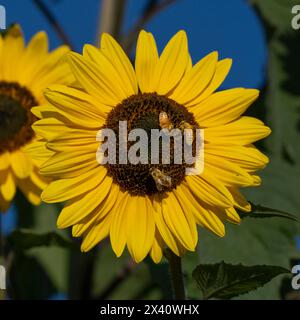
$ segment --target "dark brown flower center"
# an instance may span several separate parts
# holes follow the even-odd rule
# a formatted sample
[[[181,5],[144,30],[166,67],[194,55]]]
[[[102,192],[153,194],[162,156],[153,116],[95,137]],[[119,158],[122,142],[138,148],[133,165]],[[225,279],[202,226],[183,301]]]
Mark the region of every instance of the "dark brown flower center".
[[[27,88],[21,86],[17,83],[11,82],[0,81],[0,154],[6,151],[14,151],[29,142],[33,138],[34,134],[31,126],[36,119],[30,111],[32,107],[37,105],[35,98]]]
[[[159,162],[155,164],[151,161],[151,129],[166,130],[179,129],[182,133],[184,124],[188,124],[192,128],[194,133],[195,129],[199,127],[194,118],[193,114],[189,112],[185,107],[166,97],[153,93],[145,93],[132,96],[124,100],[111,111],[103,128],[108,128],[114,131],[116,138],[116,164],[107,163],[106,166],[108,173],[119,186],[133,195],[150,195],[156,193],[162,193],[172,190],[184,180],[186,167],[191,166],[186,163],[182,155],[182,162],[175,161],[175,154],[180,152],[182,154],[184,139],[182,139],[181,147],[177,150],[179,145],[175,143],[175,137],[170,136],[170,146],[169,150],[170,160],[166,165],[162,160],[163,156],[162,143],[159,144]],[[142,163],[133,164],[129,162],[125,164],[120,163],[119,158],[119,144],[121,143],[119,135],[119,125],[120,121],[127,121],[127,129],[128,135],[132,129],[142,129],[147,133],[148,139],[148,164]],[[137,142],[127,141],[127,150]]]

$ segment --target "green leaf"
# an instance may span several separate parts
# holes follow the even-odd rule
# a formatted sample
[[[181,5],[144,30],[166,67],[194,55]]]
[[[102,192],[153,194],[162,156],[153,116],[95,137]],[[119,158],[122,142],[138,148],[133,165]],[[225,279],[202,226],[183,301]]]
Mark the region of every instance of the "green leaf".
[[[275,217],[284,218],[295,221],[300,222],[300,221],[299,217],[281,210],[275,209],[270,208],[259,205],[254,205],[256,204],[251,203],[252,211],[247,213],[243,212],[239,212],[240,217],[243,218],[249,217],[256,218],[270,218]]]
[[[19,252],[19,253],[11,256],[10,266],[8,270],[8,292],[11,299],[18,300],[27,299],[25,300],[38,299],[47,299],[56,292],[56,288],[53,283],[53,282],[45,270],[43,266],[36,257],[25,254]]]
[[[73,262],[69,261],[70,257],[70,251],[65,248],[56,246],[46,247],[38,247],[30,249],[30,253],[36,257],[44,267],[49,276],[57,288],[59,292],[66,293],[68,289],[70,280],[72,281],[69,277],[69,273],[68,266]],[[70,230],[57,230],[56,222],[59,213],[61,209],[61,205],[47,204],[42,203],[39,207],[35,207],[34,218],[34,228],[35,232],[42,233],[47,233],[53,231],[65,237],[70,239]],[[79,247],[77,250],[79,251]]]
[[[293,16],[291,10],[294,5],[299,5],[299,1],[295,0],[252,0],[251,2],[260,18],[264,28],[269,50],[268,58],[266,87],[263,94],[259,100],[264,102],[265,114],[267,123],[272,129],[272,134],[267,140],[268,148],[270,152],[277,157],[286,158],[291,162],[299,164],[300,154],[300,146],[298,142],[300,137],[299,123],[300,119],[300,88],[298,82],[300,67],[298,62],[300,51],[300,33],[292,28],[291,23]]]
[[[223,260],[221,263],[215,264],[199,265],[193,272],[193,276],[203,294],[204,299],[214,298],[223,299],[230,299],[236,296],[255,290],[270,281],[275,277],[281,274],[289,273],[290,271],[284,268],[276,266],[259,265],[253,266],[243,266],[242,264],[236,265],[226,264]]]
[[[291,20],[293,16],[291,12],[293,6],[299,4],[299,0],[250,0],[249,2],[257,7],[260,13],[268,23],[272,27],[286,32],[291,30]]]
[[[256,13],[265,32],[266,45],[268,45],[268,58],[265,76],[266,81],[260,97],[255,104],[249,108],[247,115],[258,117],[271,127],[272,133],[267,139],[260,141],[259,145],[270,158],[270,163],[260,174],[262,178],[262,187],[245,189],[244,193],[246,197],[256,203],[263,203],[266,207],[275,208],[283,213],[292,212],[299,218],[300,214],[299,182],[300,172],[300,93],[299,78],[300,66],[298,62],[300,54],[300,32],[291,28],[291,9],[294,4],[299,4],[299,1],[287,0],[252,0]],[[188,297],[193,298],[198,298],[197,288],[190,275],[195,265],[210,263],[222,260],[226,260],[236,264],[241,262],[246,265],[281,265],[290,269],[292,259],[299,259],[300,254],[296,246],[295,236],[299,235],[299,224],[286,219],[243,219],[239,226],[226,223],[226,237],[220,238],[202,228],[199,229],[199,243],[196,254],[188,254],[183,258],[184,270],[187,275]],[[279,299],[284,297],[280,291],[283,280],[280,276],[260,289],[243,296],[244,299]]]
[[[8,237],[8,240],[10,244],[14,249],[22,251],[37,247],[50,246],[56,246],[71,249],[75,249],[75,245],[69,240],[54,231],[49,232],[41,234],[42,233],[37,233],[33,231],[24,229],[14,230]]]

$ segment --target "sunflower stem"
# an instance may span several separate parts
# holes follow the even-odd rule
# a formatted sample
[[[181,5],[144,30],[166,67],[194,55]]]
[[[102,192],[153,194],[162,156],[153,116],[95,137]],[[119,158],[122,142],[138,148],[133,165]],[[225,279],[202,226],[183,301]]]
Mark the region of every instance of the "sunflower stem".
[[[167,259],[169,263],[170,276],[173,292],[173,296],[175,300],[184,300],[186,299],[185,292],[182,269],[181,258],[174,254],[170,249],[166,249],[164,253],[164,254]]]
[[[97,37],[100,38],[96,40],[98,44],[102,33],[104,32],[108,33],[118,40],[119,40],[126,4],[126,0],[102,0],[100,19],[98,27]]]

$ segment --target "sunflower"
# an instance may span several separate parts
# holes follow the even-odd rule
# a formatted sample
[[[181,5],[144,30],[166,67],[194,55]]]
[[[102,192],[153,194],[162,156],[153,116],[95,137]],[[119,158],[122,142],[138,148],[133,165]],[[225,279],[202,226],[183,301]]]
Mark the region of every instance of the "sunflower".
[[[69,50],[66,46],[62,46],[48,54],[48,43],[46,33],[42,32],[37,33],[25,48],[23,35],[19,26],[14,24],[4,36],[0,36],[0,159],[0,212],[8,209],[15,195],[17,187],[21,190],[29,201],[35,205],[39,205],[41,190],[46,186],[47,180],[41,177],[38,171],[38,166],[44,156],[39,153],[39,159],[33,160],[27,151],[37,139],[31,127],[36,118],[31,112],[31,108],[45,102],[42,92],[46,86],[52,83],[70,84],[73,78],[68,65],[59,64],[61,57]],[[44,155],[49,153],[43,150]]]
[[[47,141],[46,148],[55,153],[41,166],[41,173],[53,179],[41,195],[45,202],[66,202],[57,222],[59,228],[72,227],[73,237],[83,237],[81,251],[88,251],[109,235],[113,251],[119,257],[126,247],[136,262],[141,262],[149,253],[156,264],[161,260],[164,248],[169,247],[176,255],[181,256],[188,250],[194,252],[198,239],[197,224],[221,237],[225,235],[224,222],[229,221],[237,224],[241,221],[236,210],[251,211],[250,205],[239,191],[239,187],[258,186],[261,180],[254,172],[267,164],[268,158],[253,146],[254,142],[269,135],[270,129],[257,119],[241,115],[258,96],[258,90],[239,88],[215,92],[228,74],[231,66],[231,59],[218,60],[218,52],[212,52],[193,66],[189,53],[186,34],[181,30],[170,40],[159,56],[154,38],[151,33],[141,31],[137,42],[135,68],[117,42],[108,34],[102,34],[100,48],[85,44],[82,55],[70,52],[67,60],[75,77],[82,89],[59,85],[50,86],[45,93],[49,105],[33,108],[33,113],[40,118],[34,125],[34,130]],[[141,163],[111,163],[101,164],[97,161],[99,144],[97,134],[103,127],[117,133],[119,121],[127,121],[127,131],[138,128],[146,130],[164,127],[181,128],[183,124],[204,130],[204,168],[199,175],[185,175],[186,163],[178,164],[171,159],[170,164],[163,164],[161,160],[157,164]],[[122,139],[129,143],[128,138],[117,134],[116,146],[120,145]]]

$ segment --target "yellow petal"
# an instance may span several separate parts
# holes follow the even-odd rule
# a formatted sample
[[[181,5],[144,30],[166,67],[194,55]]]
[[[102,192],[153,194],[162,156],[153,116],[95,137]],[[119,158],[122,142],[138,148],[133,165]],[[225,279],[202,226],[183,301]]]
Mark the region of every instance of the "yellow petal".
[[[234,144],[239,145],[247,145],[259,140],[269,135],[271,131],[268,127],[263,124],[263,122],[255,118],[249,117],[244,116],[237,120],[225,125],[205,129],[205,140],[211,142],[221,144],[230,145]]]
[[[70,127],[69,123],[65,123],[64,121],[54,118],[45,118],[35,122],[32,126],[33,130],[40,136],[49,142],[56,140],[65,140],[69,137],[74,137],[78,138],[79,137],[83,139],[90,139],[95,141],[97,132],[98,132],[98,128],[93,129],[91,128],[82,128],[78,126]]]
[[[111,221],[111,217],[110,215],[106,217],[105,217],[99,222],[90,229],[84,237],[84,239],[81,246],[81,250],[82,252],[86,252],[90,250],[95,246],[101,241],[108,236],[110,228]]]
[[[217,206],[226,208],[232,206],[232,202],[233,200],[231,195],[224,185],[214,178],[210,176],[208,177],[206,176],[204,171],[201,177],[197,176],[186,176],[186,181],[190,190],[194,196],[199,202],[203,201],[208,204],[213,206]]]
[[[233,207],[231,208],[225,209],[227,217],[227,220],[231,222],[231,223],[238,224],[241,222],[241,218],[240,217],[234,208]]]
[[[156,231],[152,247],[150,253],[151,257],[154,262],[154,263],[158,264],[161,260],[163,255],[163,240],[162,240],[160,235],[158,231]]]
[[[189,222],[175,196],[174,196],[172,192],[168,194],[168,197],[162,199],[162,212],[165,221],[168,226],[184,247],[191,251],[194,251],[196,246],[195,239],[193,239],[193,232],[192,228],[195,228],[195,222],[193,227]]]
[[[189,210],[195,217],[196,221],[202,226],[215,233],[220,236],[224,236],[225,232],[224,224],[222,222],[215,214],[210,211],[206,210],[193,196],[187,187],[183,184],[182,184],[176,188],[174,192],[178,200],[182,205],[182,207],[185,207],[185,210]]]
[[[37,168],[35,167],[31,174],[30,179],[34,185],[36,185],[39,189],[44,190],[47,185],[48,185],[49,181],[50,180],[40,175]]]
[[[84,194],[92,189],[96,188],[103,180],[107,174],[106,168],[98,166],[96,168],[76,177],[67,179],[61,179],[51,182],[47,188],[43,191],[42,196],[42,200],[49,203],[62,202]]]
[[[91,121],[91,118],[101,122],[105,119],[107,115],[111,110],[111,108],[105,105],[101,105],[96,99],[82,91],[77,89],[68,87],[63,85],[53,85],[45,90],[45,95],[51,103],[59,109],[63,109],[69,112],[74,112],[81,116],[85,118],[85,114],[90,117],[87,121]]]
[[[133,67],[130,61],[125,53],[121,47],[113,37],[106,33],[103,33],[101,39],[101,45],[100,43],[102,53],[109,59],[114,66],[120,77],[124,87],[128,96],[138,93],[138,89],[136,77]]]
[[[190,208],[191,207],[187,206],[177,198],[175,192],[174,194],[175,196],[178,201],[178,203],[181,207],[183,214],[184,212],[185,217],[190,229],[192,240],[193,238],[193,243],[195,247],[196,247],[198,240],[198,233],[196,223],[196,221],[193,214],[191,213]]]
[[[35,75],[36,78],[40,78],[41,80],[46,77],[47,77],[49,73],[50,73],[56,68],[65,62],[64,56],[71,50],[68,46],[62,45],[51,52],[47,54],[46,58],[42,61],[44,62],[38,65],[39,68]],[[33,78],[31,83],[32,85],[34,84],[34,80]]]
[[[61,86],[60,88],[55,88],[63,91],[59,91],[45,90],[45,97],[52,106],[38,107],[41,113],[42,112],[44,117],[48,116],[47,115],[47,109],[49,113],[48,117],[51,116],[51,112],[56,112],[63,116],[62,121],[66,123],[70,122],[74,125],[78,125],[83,127],[92,128],[100,128],[104,121],[104,116],[101,112],[94,108],[86,102],[87,105],[84,104],[84,101],[79,98],[72,97],[65,92],[70,90],[66,87]],[[75,94],[74,89],[70,89],[74,95]],[[82,96],[88,96],[83,93]],[[54,115],[56,119],[58,117]]]
[[[182,245],[180,245],[178,240],[175,236],[170,230],[165,221],[162,212],[162,208],[161,199],[158,197],[153,197],[152,202],[153,200],[153,205],[155,210],[154,213],[154,218],[156,226],[163,240],[167,245],[176,255],[180,256],[183,254],[182,249]]]
[[[138,82],[141,92],[154,92],[155,90],[154,83],[155,85],[155,69],[158,62],[158,53],[155,40],[152,34],[142,30],[139,35],[137,43],[135,64],[136,74]]]
[[[7,152],[3,152],[5,153],[0,154],[0,171],[7,169],[10,165],[10,160],[9,153]]]
[[[187,74],[192,70],[193,66],[193,64],[192,59],[190,54],[189,53],[189,57],[187,65],[185,72],[185,74]]]
[[[126,209],[125,207],[126,213],[124,219],[126,219],[127,241],[127,246],[130,253],[134,259],[137,263],[143,260],[151,249],[154,240],[155,226],[152,210],[152,206],[148,198],[141,196],[130,196],[127,202]]]
[[[242,168],[248,170],[255,170],[264,168],[269,161],[268,157],[263,154],[257,149],[253,146],[240,146],[236,145],[228,146],[213,144],[205,144],[205,155],[214,155],[230,161],[233,162]]]
[[[100,123],[95,121],[91,118],[90,117],[88,121],[84,121],[81,117],[73,113],[69,113],[61,109],[56,108],[55,106],[50,104],[47,102],[49,104],[45,105],[41,105],[37,107],[33,107],[31,110],[32,113],[39,118],[52,118],[60,122],[65,125],[65,129],[67,127],[74,128],[74,127],[82,129],[98,129],[99,131],[99,126],[100,128],[102,123]],[[33,128],[35,131],[35,127],[34,127],[36,123],[34,123]]]
[[[3,37],[0,37],[0,58],[2,58],[3,46],[4,41]],[[2,78],[2,71],[0,67],[0,74]]]
[[[26,153],[25,153],[21,151],[16,151],[11,153],[10,154],[10,159],[12,168],[15,174],[18,178],[23,179],[28,177],[32,174],[33,164],[31,160]]]
[[[158,94],[165,95],[169,93],[179,82],[184,74],[189,61],[189,57],[187,39],[185,31],[179,31],[168,43],[162,53],[159,59],[156,69],[155,75],[156,85],[155,87]]]
[[[240,210],[244,211],[245,212],[250,212],[251,210],[251,206],[250,204],[245,198],[239,191],[236,187],[231,187],[229,188],[228,188],[232,195],[234,200],[234,206]]]
[[[96,150],[80,150],[71,152],[70,151],[61,153],[55,154],[41,166],[40,171],[42,175],[49,176],[54,176],[60,178],[72,178],[91,170],[99,165],[96,160]]]
[[[250,174],[246,173],[248,172],[237,165],[221,157],[206,153],[205,154],[205,167],[204,171],[207,178],[213,177],[217,179],[227,186],[237,185],[247,187],[245,186],[250,186],[253,184],[253,180]]]
[[[35,122],[32,126],[32,127],[36,134],[44,138],[46,139],[44,140],[51,141],[55,137],[59,135],[63,135],[69,128],[64,122],[58,119],[50,117],[47,117],[36,121]],[[42,143],[40,142],[42,141],[37,141],[38,144]],[[38,145],[34,146],[38,148]]]
[[[41,31],[33,36],[24,52],[24,54],[20,62],[20,66],[21,66],[20,70],[19,81],[24,85],[31,82],[35,77],[36,72],[37,72],[39,67],[43,62],[46,58],[48,51],[48,40],[46,32]]]
[[[125,208],[130,197],[127,193],[122,193],[120,196],[120,201],[114,206],[112,214],[113,214],[110,231],[110,239],[112,248],[118,258],[121,256],[124,250],[126,243],[126,227],[125,229],[126,221],[126,213]]]
[[[10,201],[14,198],[16,190],[15,180],[12,173],[11,174],[10,170],[6,170],[8,171],[1,173],[0,180],[0,190],[5,201]]]
[[[15,81],[18,79],[20,64],[20,58],[22,57],[24,49],[24,40],[21,29],[18,25],[15,25],[11,28],[10,28],[4,39],[2,54],[1,61],[2,70],[2,74],[3,80],[11,81]]]
[[[232,64],[232,59],[225,59],[221,60],[217,63],[215,73],[210,83],[209,84],[198,97],[191,101],[187,103],[186,107],[190,107],[198,104],[202,101],[208,97],[222,84],[229,72]]]
[[[90,228],[91,225],[96,224],[102,220],[107,214],[111,214],[112,216],[112,211],[113,207],[118,205],[121,192],[118,185],[117,185],[113,183],[107,196],[104,200],[91,214],[87,216],[83,219],[77,224],[73,226],[72,230],[72,234],[74,237],[78,237],[82,235],[86,230]]]
[[[113,89],[119,97],[118,100],[120,102],[124,99],[136,93],[136,91],[133,91],[130,85],[130,81],[122,78],[119,71],[116,67],[113,61],[112,61],[99,49],[91,45],[85,44],[83,51],[83,56],[86,60],[91,62],[95,66],[97,66],[99,70],[101,70],[105,77],[104,67],[108,69],[105,71],[110,73],[110,77],[111,78],[109,85],[114,85],[110,89],[108,85],[106,90],[112,90],[113,94],[114,95]],[[103,80],[103,86],[107,85],[104,81],[108,82],[109,79]],[[109,103],[105,102],[103,103],[107,104],[106,108],[111,108]]]
[[[261,185],[261,181],[262,182],[260,177],[256,175],[252,175],[253,182],[253,186],[257,186]]]
[[[89,94],[98,99],[100,103],[111,106],[115,106],[123,100],[128,97],[124,91],[122,86],[120,83],[120,79],[119,75],[114,68],[110,61],[99,51],[98,56],[98,62],[97,64],[89,60],[84,58],[80,55],[73,52],[68,54],[68,60],[74,74],[76,78]]]
[[[218,58],[218,52],[213,52],[200,60],[188,73],[187,71],[182,80],[171,95],[170,97],[181,104],[191,103],[196,97],[200,95],[210,82],[215,72]]]
[[[32,160],[35,164],[39,167],[49,159],[53,154],[53,152],[47,149],[45,141],[37,140],[35,140],[30,143],[23,148],[23,150]]]
[[[28,179],[17,179],[17,184],[20,189],[23,193],[29,202],[33,204],[34,205],[40,205],[41,201],[40,195],[41,193],[41,189],[36,185],[33,182],[30,178],[26,178]]]
[[[0,191],[0,214],[5,213],[7,212],[10,207],[11,202],[10,201],[6,201],[3,197]]]
[[[92,212],[106,197],[112,183],[112,179],[107,176],[98,186],[88,192],[84,194],[69,200],[61,212],[58,218],[57,223],[58,228],[66,228],[70,226],[79,222]]]
[[[57,83],[64,84],[68,85],[71,84],[74,79],[72,75],[71,70],[68,64],[67,64],[63,66],[58,66],[56,67],[50,72],[46,76],[36,80],[38,82],[36,82],[30,86],[32,92],[40,105],[46,103],[47,103],[47,101],[44,95],[44,91],[50,84]]]
[[[254,89],[247,89],[237,88],[218,92],[213,94],[208,98],[192,109],[192,111],[202,127],[213,127],[223,125],[232,121],[236,120],[240,115],[244,113],[247,109],[257,98],[259,94],[259,91]]]

